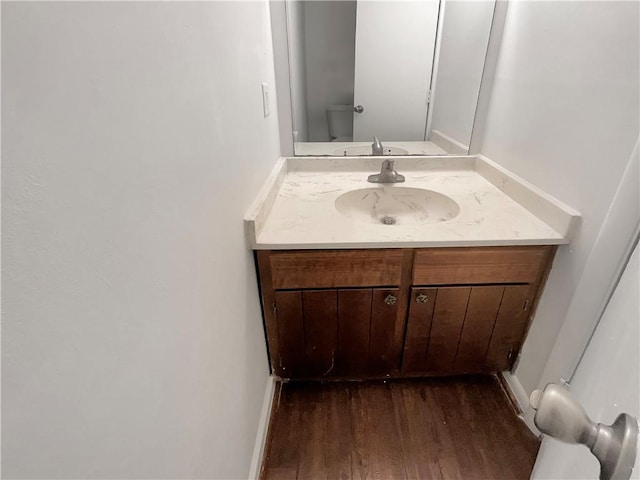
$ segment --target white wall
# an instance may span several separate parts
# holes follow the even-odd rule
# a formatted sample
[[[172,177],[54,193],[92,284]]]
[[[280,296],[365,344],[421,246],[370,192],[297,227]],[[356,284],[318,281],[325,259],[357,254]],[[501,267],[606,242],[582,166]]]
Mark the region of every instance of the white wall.
[[[443,1],[444,15],[437,73],[433,88],[433,115],[431,129],[436,130],[461,143],[468,146],[470,142],[474,119],[489,37],[495,1],[491,0],[474,1]]]
[[[263,119],[260,82],[274,82],[267,2],[46,2],[2,4],[2,204],[3,208],[2,441],[3,478],[247,478],[268,371],[252,255],[244,246],[242,217],[278,155],[277,114]]]
[[[589,298],[572,298],[585,274],[585,266],[590,265],[590,271],[611,273],[610,259],[601,252],[591,255],[595,243],[608,215],[616,192],[630,160],[639,129],[639,4],[635,2],[550,2],[519,1],[510,2],[482,147],[483,154],[580,211],[583,218],[571,246],[560,248],[515,374],[527,392],[550,379],[541,376],[571,303],[578,303]],[[625,205],[629,223],[638,222],[637,205]],[[567,335],[564,343],[555,348],[571,346],[572,339]],[[573,321],[590,323],[594,320],[585,316]],[[596,290],[592,294],[605,294]]]
[[[353,104],[356,20],[356,0],[332,1],[310,1],[305,4],[305,35],[307,97],[309,129],[309,141],[330,141],[326,109],[330,105]]]
[[[304,142],[309,141],[309,131],[307,101],[307,78],[305,54],[306,35],[305,28],[305,11],[308,3],[298,0],[291,0],[286,2],[286,24],[288,44],[289,73],[290,77],[292,121],[294,134],[294,142]]]

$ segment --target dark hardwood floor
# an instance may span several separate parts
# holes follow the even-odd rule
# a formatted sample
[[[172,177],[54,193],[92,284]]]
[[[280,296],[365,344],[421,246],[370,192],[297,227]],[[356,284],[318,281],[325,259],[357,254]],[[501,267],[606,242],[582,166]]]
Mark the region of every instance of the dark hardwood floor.
[[[262,479],[466,479],[529,479],[539,445],[538,441],[518,418],[494,376],[465,377],[406,380],[391,380],[386,382],[300,383],[279,384],[276,392],[261,475]]]

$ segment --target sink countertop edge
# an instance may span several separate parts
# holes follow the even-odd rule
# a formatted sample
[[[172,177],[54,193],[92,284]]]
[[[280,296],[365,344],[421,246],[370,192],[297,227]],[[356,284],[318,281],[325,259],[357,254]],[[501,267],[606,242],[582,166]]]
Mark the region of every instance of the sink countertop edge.
[[[454,241],[402,241],[386,242],[382,241],[362,242],[355,242],[351,243],[343,242],[325,243],[327,242],[311,243],[263,243],[257,242],[252,248],[256,250],[301,250],[324,249],[370,249],[403,248],[433,248],[456,247],[491,247],[514,246],[565,245],[571,242],[567,239],[549,238],[538,238],[540,239],[502,240],[494,240],[490,239],[486,240]]]
[[[252,205],[247,211],[244,220],[247,241],[249,248],[257,250],[304,249],[420,248],[441,247],[540,245],[561,245],[570,243],[571,235],[580,218],[579,213],[546,193],[483,156],[384,157],[397,159],[397,171],[415,172],[426,171],[472,171],[546,226],[551,232],[534,237],[510,238],[407,240],[374,239],[370,241],[327,239],[312,241],[301,239],[297,241],[284,241],[260,237],[274,204],[289,173],[308,172],[370,172],[378,168],[382,157],[280,157]]]
[[[255,199],[247,210],[244,217],[244,227],[246,240],[250,248],[256,248],[258,243],[257,239],[261,232],[267,219],[269,213],[276,199],[280,189],[288,171],[288,159],[285,157],[279,157],[275,163],[270,173]]]

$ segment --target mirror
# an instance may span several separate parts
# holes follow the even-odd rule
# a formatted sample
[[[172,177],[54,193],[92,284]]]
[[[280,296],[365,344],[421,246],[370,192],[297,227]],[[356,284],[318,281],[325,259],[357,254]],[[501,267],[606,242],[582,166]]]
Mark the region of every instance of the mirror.
[[[291,124],[295,155],[372,155],[371,145],[374,135],[382,142],[386,155],[427,155],[468,154],[496,0],[412,0],[394,1],[348,0],[341,1],[287,0],[285,4],[289,91],[291,98]]]

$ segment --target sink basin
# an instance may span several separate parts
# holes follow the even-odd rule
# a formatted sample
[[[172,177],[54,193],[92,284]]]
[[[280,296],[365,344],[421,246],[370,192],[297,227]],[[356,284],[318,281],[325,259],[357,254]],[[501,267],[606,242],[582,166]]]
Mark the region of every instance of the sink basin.
[[[362,223],[392,225],[410,225],[433,224],[447,221],[456,217],[460,211],[458,204],[450,198],[440,193],[425,189],[395,186],[382,185],[380,186],[349,191],[339,196],[335,201],[335,206],[338,212],[347,217]]]
[[[368,155],[372,155],[372,147],[369,145],[363,145],[361,146],[357,146],[345,147],[338,149],[333,152],[333,155],[354,156]],[[385,146],[383,147],[384,155],[406,155],[409,153],[407,150],[397,147],[393,147]]]

